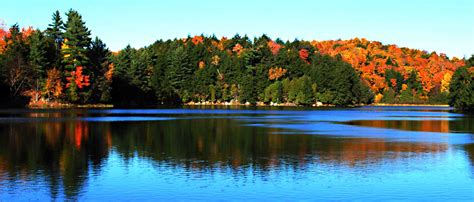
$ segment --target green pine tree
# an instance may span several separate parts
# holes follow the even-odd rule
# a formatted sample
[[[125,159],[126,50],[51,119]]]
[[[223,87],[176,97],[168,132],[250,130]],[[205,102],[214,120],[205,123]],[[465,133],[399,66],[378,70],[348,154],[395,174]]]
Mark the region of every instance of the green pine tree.
[[[105,75],[109,69],[109,63],[110,51],[107,47],[105,43],[103,43],[97,36],[92,42],[90,48],[89,46],[87,55],[90,61],[91,79],[93,81],[91,85],[91,102],[106,102],[110,101],[110,95],[111,87],[110,81],[107,80]]]
[[[474,111],[474,75],[468,71],[467,67],[459,67],[455,72],[452,78],[449,91],[450,91],[449,100],[449,104],[460,110],[465,111]]]
[[[91,44],[90,32],[86,26],[84,21],[82,20],[82,16],[76,11],[71,9],[66,14],[68,18],[65,24],[64,29],[65,29],[64,36],[63,46],[61,50],[63,57],[62,63],[63,62],[67,71],[72,71],[78,66],[88,65],[89,60],[87,56],[87,48]]]
[[[48,25],[48,27],[46,30],[46,35],[54,42],[53,51],[52,50],[53,54],[52,61],[51,62],[53,66],[59,69],[63,69],[61,67],[62,60],[61,53],[61,46],[63,42],[63,34],[62,30],[64,30],[64,24],[60,15],[60,11],[56,11],[53,15],[52,19],[52,23]]]
[[[46,69],[49,65],[49,62],[46,55],[47,53],[47,44],[44,35],[40,30],[35,30],[29,38],[30,46],[29,59],[29,63],[31,66],[34,73],[34,77],[37,79],[46,77],[45,76]]]
[[[193,88],[192,83],[193,68],[190,63],[188,54],[185,50],[183,46],[180,46],[174,50],[170,55],[168,59],[168,70],[166,74],[169,82],[172,88],[175,92],[177,94],[181,97],[182,101],[185,102],[189,101],[189,92],[190,88]]]

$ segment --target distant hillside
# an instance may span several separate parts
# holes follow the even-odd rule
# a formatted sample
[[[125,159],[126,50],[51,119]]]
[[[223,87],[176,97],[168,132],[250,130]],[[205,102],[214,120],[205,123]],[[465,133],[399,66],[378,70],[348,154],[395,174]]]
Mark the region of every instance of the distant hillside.
[[[424,96],[436,88],[446,92],[451,77],[456,68],[464,65],[464,60],[456,58],[449,59],[445,54],[430,53],[415,49],[405,48],[401,48],[395,45],[384,45],[378,42],[355,38],[351,40],[323,41],[312,41],[311,43],[316,49],[318,53],[334,56],[341,55],[343,60],[351,64],[355,69],[361,73],[361,77],[368,83],[374,92],[381,92],[388,87],[393,87],[397,85],[396,80],[387,84],[386,79],[397,79],[395,78],[387,78],[386,70],[392,69],[402,74],[403,77],[406,81],[412,71],[416,71],[421,82]]]

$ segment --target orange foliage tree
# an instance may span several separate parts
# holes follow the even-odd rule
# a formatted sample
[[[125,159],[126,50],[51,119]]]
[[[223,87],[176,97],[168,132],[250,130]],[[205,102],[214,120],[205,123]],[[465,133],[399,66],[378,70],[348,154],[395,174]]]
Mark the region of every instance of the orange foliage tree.
[[[61,73],[58,69],[54,68],[47,71],[47,77],[44,88],[44,92],[43,92],[47,98],[52,99],[50,98],[56,99],[60,98],[60,97],[62,94],[63,88],[61,80]]]
[[[271,40],[267,42],[267,44],[271,51],[273,55],[277,55],[282,47],[281,45]]]
[[[192,43],[195,45],[202,44],[204,40],[203,36],[194,36],[192,39]]]
[[[270,68],[268,74],[268,78],[271,80],[276,80],[280,78],[286,74],[287,70],[288,69],[284,69],[280,67],[276,67],[274,68]]]
[[[111,62],[108,66],[108,70],[105,73],[105,77],[108,82],[111,82],[112,80],[115,68],[115,65],[112,63]]]
[[[66,89],[67,88],[68,99],[74,102],[78,101],[80,99],[79,94],[79,90],[80,90],[85,87],[90,85],[89,76],[83,74],[83,67],[81,66],[77,66],[75,71],[71,71],[69,76],[65,79],[67,79]]]
[[[2,54],[5,50],[5,45],[6,47],[5,40],[6,35],[7,37],[8,32],[4,29],[1,27],[0,28],[0,54]]]
[[[354,38],[350,40],[311,41],[311,43],[318,53],[333,56],[340,54],[343,60],[351,64],[360,74],[362,79],[366,81],[375,93],[381,93],[387,88],[391,88],[394,84],[386,85],[384,72],[388,69],[393,69],[402,74],[405,80],[413,70],[418,74],[422,86],[422,90],[421,94],[426,95],[436,87],[442,87],[444,80],[448,80],[445,75],[452,75],[457,68],[464,65],[464,61],[457,58],[450,59],[444,54],[430,53],[415,49],[401,48],[395,45],[385,45],[376,41],[369,41],[365,39]],[[446,81],[444,81],[444,86],[446,86]]]
[[[308,62],[307,60],[309,56],[309,51],[306,49],[300,49],[299,52],[299,57],[303,60],[307,62]]]
[[[198,65],[199,69],[202,69],[206,67],[204,66],[206,66],[204,61],[199,61]]]
[[[70,88],[73,85],[77,86],[79,89],[83,89],[82,88],[90,85],[89,76],[83,75],[83,68],[82,66],[78,66],[74,72],[73,70],[70,74],[71,76],[66,78],[68,82],[66,85],[66,88]]]
[[[243,46],[237,43],[233,48],[232,51],[235,52],[239,57],[240,55],[243,51]]]

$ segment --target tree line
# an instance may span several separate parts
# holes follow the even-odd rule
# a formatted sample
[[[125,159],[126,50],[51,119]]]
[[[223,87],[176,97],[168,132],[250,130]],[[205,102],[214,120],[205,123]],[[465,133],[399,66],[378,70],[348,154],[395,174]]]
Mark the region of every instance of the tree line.
[[[55,101],[77,103],[110,102],[110,87],[111,79],[109,70],[110,52],[105,45],[99,38],[91,39],[90,32],[78,11],[71,10],[66,13],[67,20],[63,21],[59,11],[54,12],[52,22],[46,30],[22,29],[16,24],[7,30],[0,33],[0,74],[1,82],[0,91],[3,103],[10,102],[10,104],[21,103],[26,100],[33,103],[40,102],[51,102]]]
[[[183,39],[159,40],[148,46],[137,49],[128,46],[117,52],[111,52],[98,37],[92,39],[91,34],[80,14],[74,10],[68,10],[64,20],[59,10],[53,14],[52,21],[46,30],[20,29],[18,25],[14,25],[7,30],[0,31],[0,71],[1,83],[0,90],[2,101],[20,103],[22,99],[34,103],[112,103],[116,105],[133,106],[186,103],[191,102],[222,103],[226,102],[247,104],[266,103],[311,105],[317,102],[341,106],[380,102],[391,103],[448,102],[451,90],[450,86],[453,73],[458,67],[467,65],[464,59],[450,59],[443,55],[382,44],[361,39],[312,42],[299,40],[283,41],[279,39],[273,40],[265,35],[253,38],[237,35],[231,38],[218,38],[214,36],[189,36]]]

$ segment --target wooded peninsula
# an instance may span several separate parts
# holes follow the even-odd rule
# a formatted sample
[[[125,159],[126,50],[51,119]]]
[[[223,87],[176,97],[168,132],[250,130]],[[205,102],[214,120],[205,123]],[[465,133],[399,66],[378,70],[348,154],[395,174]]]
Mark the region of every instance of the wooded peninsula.
[[[0,102],[4,106],[52,106],[62,104],[112,104],[116,106],[153,106],[167,104],[203,103],[210,104],[229,104],[316,105],[350,106],[375,103],[398,104],[449,104],[459,109],[468,111],[474,109],[474,56],[467,58],[450,58],[443,54],[383,44],[379,42],[356,38],[349,40],[307,41],[301,40],[285,41],[278,39],[273,40],[264,35],[252,39],[238,34],[230,38],[202,35],[170,40],[159,40],[148,46],[138,49],[128,46],[117,52],[110,51],[104,42],[97,37],[93,39],[81,15],[76,10],[70,10],[63,15],[57,10],[53,15],[47,30],[21,28],[17,23],[9,28],[0,28]]]

